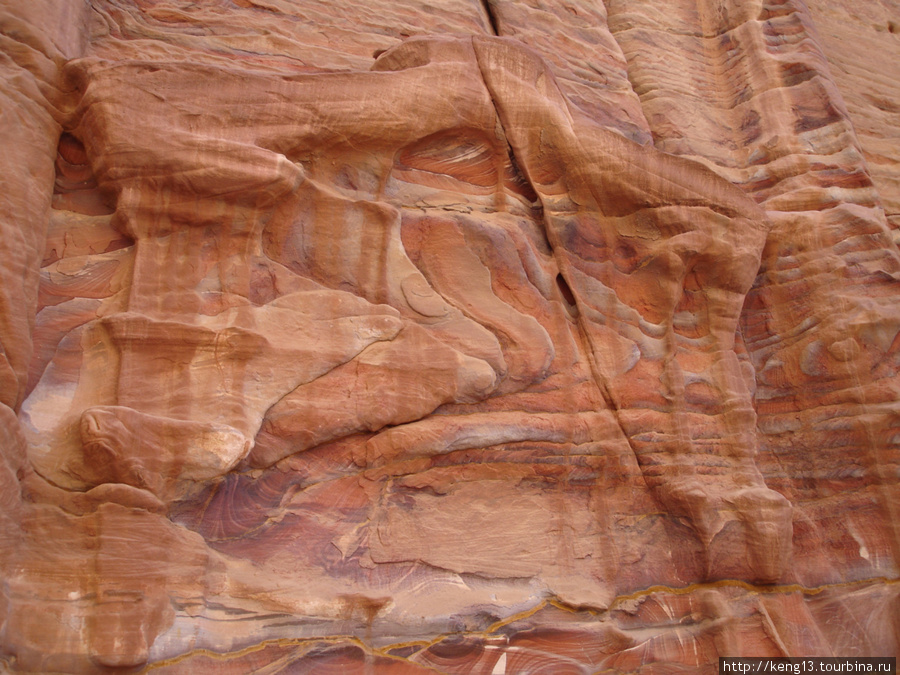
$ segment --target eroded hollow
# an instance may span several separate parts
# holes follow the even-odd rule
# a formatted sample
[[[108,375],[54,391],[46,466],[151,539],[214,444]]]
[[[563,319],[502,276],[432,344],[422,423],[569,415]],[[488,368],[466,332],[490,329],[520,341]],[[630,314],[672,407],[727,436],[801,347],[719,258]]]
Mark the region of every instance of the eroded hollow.
[[[564,301],[565,306],[570,315],[575,316],[579,315],[575,297],[570,287],[561,274],[557,274],[556,279],[556,284]]]
[[[79,139],[66,131],[60,138],[55,166],[56,176],[52,205],[54,209],[68,211],[84,215],[93,216],[111,215],[115,210],[115,197],[99,187],[93,173],[85,147]]]

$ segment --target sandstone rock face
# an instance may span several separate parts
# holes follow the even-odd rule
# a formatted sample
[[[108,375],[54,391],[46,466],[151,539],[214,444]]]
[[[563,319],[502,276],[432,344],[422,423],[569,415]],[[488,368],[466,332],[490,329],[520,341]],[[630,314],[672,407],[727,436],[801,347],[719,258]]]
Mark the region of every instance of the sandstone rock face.
[[[900,269],[896,59],[871,60],[900,51],[900,6],[887,0],[858,4],[711,0],[447,0],[439,3],[294,0],[33,0],[0,0],[3,189],[0,201],[0,664],[13,673],[594,673],[715,672],[718,656],[895,656],[900,650]]]

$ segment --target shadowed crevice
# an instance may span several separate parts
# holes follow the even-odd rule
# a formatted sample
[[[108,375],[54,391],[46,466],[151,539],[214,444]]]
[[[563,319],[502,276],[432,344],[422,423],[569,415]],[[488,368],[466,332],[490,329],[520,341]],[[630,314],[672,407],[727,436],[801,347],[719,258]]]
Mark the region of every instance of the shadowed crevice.
[[[497,19],[492,7],[491,0],[480,0],[493,35],[497,36],[501,35]]]

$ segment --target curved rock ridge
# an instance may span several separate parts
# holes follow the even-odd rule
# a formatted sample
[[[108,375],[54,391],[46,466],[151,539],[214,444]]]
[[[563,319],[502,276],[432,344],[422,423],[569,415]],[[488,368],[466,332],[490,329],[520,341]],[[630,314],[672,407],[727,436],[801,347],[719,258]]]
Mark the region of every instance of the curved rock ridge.
[[[803,2],[731,4],[701,3],[652,18],[634,7],[610,3],[610,25],[629,61],[629,71],[653,131],[657,147],[694,158],[702,157],[711,168],[743,187],[766,209],[772,225],[756,284],[745,302],[741,334],[756,371],[756,402],[762,457],[772,459],[761,467],[769,483],[793,501],[810,504],[794,515],[808,524],[811,540],[821,542],[847,563],[839,545],[823,543],[851,539],[858,526],[853,517],[838,524],[822,516],[819,488],[829,466],[866,465],[853,479],[845,470],[841,489],[866,492],[863,519],[884,523],[875,537],[882,549],[874,558],[896,559],[898,547],[896,481],[890,468],[898,462],[895,440],[897,385],[893,341],[898,323],[892,298],[897,288],[898,258],[884,208],[891,195],[877,190],[859,139],[825,56],[809,10]],[[798,560],[797,571],[807,584],[840,578],[831,564]],[[693,111],[689,125],[677,106]]]
[[[900,255],[893,240],[892,135],[866,105],[890,114],[889,94],[876,99],[847,42],[832,34],[843,11],[785,2],[606,0],[399,2],[384,7],[303,0],[94,0],[73,4],[43,0],[22,7],[0,2],[5,59],[0,66],[7,146],[0,277],[0,664],[19,673],[204,672],[476,673],[715,672],[719,656],[892,656],[900,646],[898,388],[896,285]],[[890,12],[881,6],[864,10],[849,29],[895,47]]]

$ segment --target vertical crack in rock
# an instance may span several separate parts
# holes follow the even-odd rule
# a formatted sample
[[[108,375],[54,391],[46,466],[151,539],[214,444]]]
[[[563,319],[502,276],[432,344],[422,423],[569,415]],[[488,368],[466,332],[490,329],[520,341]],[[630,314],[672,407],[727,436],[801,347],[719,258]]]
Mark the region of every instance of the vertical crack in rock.
[[[590,342],[583,325],[583,315],[578,306],[578,300],[574,297],[568,278],[568,262],[559,255],[559,243],[548,220],[549,212],[543,203],[543,199],[537,186],[526,168],[525,158],[518,154],[506,135],[503,122],[505,113],[497,99],[495,88],[490,84],[491,79],[485,68],[479,51],[473,39],[473,48],[483,83],[489,94],[505,137],[507,147],[514,163],[534,191],[541,205],[544,235],[560,271],[556,282],[564,299],[576,309],[575,321],[584,352],[590,363],[594,380],[608,408],[612,410],[624,438],[629,444],[636,457],[637,453],[621,422],[618,408],[613,398],[607,381],[595,362]],[[489,4],[490,0],[485,0],[485,7]]]
[[[499,24],[492,5],[492,0],[480,0],[480,2],[490,27],[493,35],[497,36],[501,35]]]
[[[586,319],[567,277],[571,274],[568,261],[564,256],[560,255],[560,243],[549,220],[551,216],[539,189],[527,168],[526,158],[520,155],[509,141],[504,126],[505,112],[497,98],[497,93],[492,85],[490,76],[487,72],[479,50],[473,38],[473,47],[483,83],[489,94],[500,123],[500,129],[503,133],[511,160],[529,184],[541,205],[542,224],[544,237],[552,253],[559,271],[555,281],[567,310],[572,317],[576,330],[579,345],[588,362],[593,381],[598,390],[607,409],[611,411],[620,434],[636,461],[640,462],[640,454],[631,437],[627,432],[619,406],[612,394],[609,382],[596,360],[592,343],[584,323]],[[648,490],[653,492],[652,488],[647,482],[646,475],[641,471],[641,477]],[[491,1],[485,0],[486,5]]]
[[[763,212],[739,191],[698,164],[674,159],[634,144],[594,125],[570,109],[543,60],[523,47],[484,38],[472,38],[479,69],[516,156],[543,205],[547,235],[564,278],[594,304],[595,322],[585,323],[587,306],[579,306],[579,325],[587,338],[587,352],[600,388],[657,496],[670,511],[689,520],[707,551],[707,576],[715,579],[723,552],[718,534],[737,518],[754,578],[772,583],[783,574],[790,552],[790,505],[784,497],[766,487],[753,460],[756,449],[749,394],[740,389],[733,343],[737,313],[754,277],[767,228]],[[693,287],[703,295],[695,323],[681,328],[681,345],[676,345],[677,310]],[[706,393],[688,405],[687,391],[692,373],[726,400],[721,403],[708,402]],[[692,413],[713,416],[711,441],[696,436]],[[656,234],[659,244],[648,245],[642,227],[653,227],[666,213],[668,232]],[[658,301],[645,304],[647,274],[660,286]],[[733,278],[714,282],[716,266],[729,266]],[[696,332],[708,335],[698,348],[684,338]],[[661,400],[654,402],[650,382],[662,383]],[[645,195],[634,195],[633,183],[645,184]],[[698,193],[703,193],[704,210],[697,210]],[[621,281],[613,289],[606,278]]]
[[[0,670],[85,673],[142,664],[194,671],[284,669],[385,672],[398,666],[452,672],[578,672],[701,669],[723,656],[766,644],[786,655],[896,653],[900,638],[897,392],[900,258],[878,203],[897,219],[895,151],[881,155],[897,92],[878,69],[858,77],[859,53],[899,50],[893,19],[872,1],[835,0],[809,9],[803,1],[602,0],[465,0],[389,3],[374,10],[362,0],[281,2],[275,12],[243,0],[226,4],[92,0],[80,3],[6,3],[0,11],[6,63],[0,65],[5,175],[0,232],[0,458]],[[832,68],[842,92],[871,98],[875,117],[848,116],[819,41],[851,55]],[[416,33],[373,67],[369,55]],[[858,7],[864,31],[847,33]],[[885,90],[857,92],[862,80]]]

